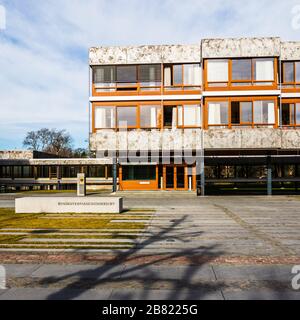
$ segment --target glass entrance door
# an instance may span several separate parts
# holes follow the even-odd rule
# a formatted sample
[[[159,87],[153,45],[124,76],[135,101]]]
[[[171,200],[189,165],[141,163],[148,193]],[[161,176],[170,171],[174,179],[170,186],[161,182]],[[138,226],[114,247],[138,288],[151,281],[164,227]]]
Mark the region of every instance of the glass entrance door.
[[[174,181],[174,167],[170,166],[166,166],[165,174],[165,178],[166,184],[165,182],[166,188],[167,189],[173,189],[175,188]]]
[[[170,166],[170,165],[164,167],[164,181],[165,181],[164,185],[164,189],[167,190],[187,190],[188,188],[187,184],[186,167],[184,166]]]
[[[175,166],[176,172],[176,189],[186,189],[185,168],[184,166],[177,166],[176,168]]]

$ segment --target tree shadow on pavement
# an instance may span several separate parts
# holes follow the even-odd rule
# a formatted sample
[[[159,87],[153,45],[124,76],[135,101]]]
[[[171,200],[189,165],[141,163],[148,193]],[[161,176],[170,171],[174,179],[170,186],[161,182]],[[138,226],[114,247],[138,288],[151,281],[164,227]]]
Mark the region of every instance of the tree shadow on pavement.
[[[113,258],[103,264],[76,272],[72,272],[62,276],[43,278],[43,285],[56,285],[60,284],[65,285],[56,292],[48,296],[47,300],[69,300],[79,298],[85,290],[98,289],[112,290],[112,295],[108,298],[125,300],[140,299],[149,299],[153,298],[150,294],[152,290],[156,290],[167,293],[162,300],[181,300],[188,299],[197,300],[209,298],[210,294],[215,295],[221,299],[222,297],[221,291],[225,284],[216,281],[216,279],[213,269],[207,264],[223,253],[217,249],[217,245],[182,248],[167,254],[159,254],[159,248],[156,255],[150,259],[146,248],[157,245],[161,247],[163,242],[167,242],[170,238],[176,241],[188,244],[191,238],[203,235],[203,231],[190,233],[185,231],[181,234],[178,230],[184,223],[187,219],[188,215],[172,220],[171,225],[167,227],[162,227],[156,232],[147,230],[148,236],[143,238],[137,243],[135,247],[126,251],[115,250]],[[184,259],[185,265],[170,264],[170,262],[176,260]],[[158,295],[156,299],[161,299]]]

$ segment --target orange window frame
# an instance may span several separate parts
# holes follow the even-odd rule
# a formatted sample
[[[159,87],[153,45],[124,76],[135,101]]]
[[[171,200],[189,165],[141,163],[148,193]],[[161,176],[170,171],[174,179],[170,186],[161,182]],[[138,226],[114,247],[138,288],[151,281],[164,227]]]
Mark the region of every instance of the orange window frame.
[[[164,92],[167,92],[168,94],[172,94],[172,90],[165,90],[174,88],[175,94],[182,93],[187,93],[191,92],[200,91],[201,89],[201,85],[188,85],[184,84],[184,70],[185,65],[199,65],[200,70],[201,68],[201,64],[199,63],[186,63],[182,64],[167,64],[163,65],[163,70],[162,81]],[[174,73],[175,75],[174,68],[176,66],[181,66],[182,79],[182,83],[178,84],[174,84]],[[165,68],[170,66],[171,70],[172,84],[169,86],[165,85]],[[186,89],[184,88],[198,88],[196,89],[184,90]]]
[[[100,104],[102,105],[94,104],[92,106],[92,132],[95,133],[97,129],[98,130],[115,130],[117,125],[116,120],[116,105],[112,105],[111,103],[109,104]],[[99,128],[95,126],[96,116],[96,108],[100,108],[98,107],[109,107],[113,108],[114,112],[115,122],[114,120],[115,125],[114,127],[108,128]]]
[[[278,128],[278,101],[277,97],[271,97],[260,96],[256,97],[238,97],[226,98],[222,97],[212,98],[207,98],[205,104],[204,111],[205,109],[204,118],[204,129],[208,129],[211,127],[228,127],[229,129],[245,126],[245,125],[250,126],[254,128],[258,126],[273,126],[274,128]],[[232,124],[231,119],[231,102],[252,102],[252,123],[238,124]],[[254,101],[270,101],[274,102],[274,106],[275,122],[274,124],[264,123],[254,123]],[[213,103],[214,102],[228,102],[228,124],[208,124],[208,107],[209,103]]]
[[[288,105],[294,104],[294,124],[284,125],[281,126],[286,127],[296,127],[294,128],[300,127],[300,122],[298,125],[297,122],[297,112],[296,114],[297,108],[297,104],[300,104],[300,99],[282,99],[282,105],[285,104],[290,104]],[[290,114],[291,116],[291,110],[289,110]]]
[[[164,107],[167,106],[174,106],[176,109],[176,128],[179,129],[186,129],[193,128],[195,129],[202,128],[203,124],[203,110],[202,105],[200,101],[185,101],[184,103],[181,101],[173,101],[175,102],[167,101],[169,102],[164,102],[162,106],[162,124],[161,128],[164,129],[168,129],[172,127],[170,127],[164,126]],[[202,123],[200,127],[190,126],[179,126],[178,123],[178,106],[180,106],[184,107],[184,105],[199,105],[201,114],[201,121]]]
[[[163,69],[161,64],[154,64],[156,65],[160,65],[161,72],[161,76],[160,85],[155,86],[151,86],[141,85],[139,77],[140,73],[140,65],[128,65],[110,65],[114,67],[115,79],[114,86],[101,87],[97,87],[94,81],[94,77],[92,75],[92,96],[111,96],[134,95],[138,94],[147,95],[157,95],[161,94],[162,90],[163,78]],[[136,76],[137,82],[129,85],[122,85],[122,82],[117,82],[117,67],[121,67],[124,66],[134,66],[136,69]],[[145,88],[152,88],[155,90],[142,90]],[[97,92],[97,89],[102,89],[103,91]],[[94,70],[92,65],[91,69],[93,74]],[[108,91],[104,91],[105,89],[111,89]]]
[[[162,130],[168,128],[164,126],[164,106],[175,106],[176,108],[177,123],[176,124],[177,129],[194,128],[202,128],[200,127],[178,126],[178,108],[176,107],[183,105],[181,101],[168,101],[163,103],[159,102],[156,103],[152,101],[153,102],[133,102],[130,104],[127,102],[120,102],[112,104],[111,102],[103,102],[99,103],[99,102],[92,103],[92,133],[96,133],[97,130],[119,130],[118,124],[117,113],[117,108],[122,107],[136,107],[136,113],[137,119],[136,126],[131,126],[127,129],[139,129],[143,130],[152,129]],[[95,110],[100,107],[114,107],[115,125],[113,128],[97,128],[95,125]],[[160,107],[160,120],[156,127],[147,127],[141,126],[140,109],[141,107],[145,107],[147,106],[155,106]],[[184,105],[198,105],[201,109],[201,120],[203,125],[203,109],[200,100],[196,101],[188,101],[184,102]]]
[[[203,78],[204,86],[205,90],[212,91],[216,91],[216,90],[220,91],[233,90],[244,90],[265,89],[276,89],[278,85],[277,77],[278,71],[278,59],[275,57],[261,57],[257,58],[243,58],[213,59],[204,59],[204,67]],[[208,82],[208,60],[228,60],[228,81],[220,82]],[[254,79],[255,69],[255,61],[260,59],[273,59],[273,63],[274,67],[273,70],[273,80],[266,80],[262,81]],[[251,79],[247,80],[232,80],[232,64],[233,60],[248,60],[251,59]],[[231,85],[235,83],[252,83],[249,85],[241,86],[235,85]],[[262,85],[261,83],[271,83],[272,81],[272,85]],[[219,84],[225,84],[222,86],[217,86]],[[215,86],[210,86],[210,84],[214,84]],[[260,83],[261,84],[255,85],[256,83]]]
[[[292,87],[290,88],[297,88],[297,86],[299,86],[298,90],[300,90],[300,80],[298,83],[296,79],[297,77],[297,69],[296,64],[298,63],[300,69],[300,59],[299,61],[295,60],[297,61],[283,61],[282,64],[282,77],[281,82],[283,85],[287,85]],[[293,65],[294,78],[292,82],[285,81],[285,68],[287,63],[292,63]],[[283,88],[286,89],[290,89],[288,88]]]
[[[185,125],[185,113],[184,111],[186,106],[196,106],[200,108],[200,119],[202,122],[202,111],[201,104],[189,104],[186,103],[182,104],[178,104],[177,107],[177,128],[179,129],[183,129],[187,128],[194,129],[202,128],[202,123],[199,125],[201,126]],[[178,107],[182,107],[182,125],[179,125],[179,112]]]

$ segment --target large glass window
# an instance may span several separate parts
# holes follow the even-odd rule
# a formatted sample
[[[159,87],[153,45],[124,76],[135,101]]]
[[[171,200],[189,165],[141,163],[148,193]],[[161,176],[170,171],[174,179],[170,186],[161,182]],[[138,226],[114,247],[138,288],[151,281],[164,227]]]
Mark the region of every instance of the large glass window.
[[[294,112],[295,108],[295,104],[283,103],[282,106],[282,124],[285,125],[294,125],[295,116]]]
[[[156,128],[161,126],[161,120],[162,116],[161,107],[158,105],[147,105],[143,106],[140,106],[140,124],[141,128]]]
[[[252,102],[244,102],[234,101],[232,102],[231,103],[231,123],[234,124],[252,124]]]
[[[126,181],[137,180],[156,180],[156,166],[140,166],[136,165],[138,166],[122,166],[122,180]]]
[[[240,103],[241,113],[241,123],[252,123],[252,102],[242,102]]]
[[[275,111],[274,102],[272,101],[254,101],[254,123],[257,124],[275,124]]]
[[[100,84],[104,84],[102,85],[115,82],[115,67],[113,66],[96,66],[98,67],[93,67],[93,82],[99,85]]]
[[[23,178],[32,178],[33,176],[33,167],[29,166],[23,166]]]
[[[138,109],[134,106],[126,107],[128,106],[124,107],[118,107],[117,110],[118,127],[121,128],[126,128],[126,127],[130,128],[134,127],[133,128],[137,126],[137,114],[136,109]]]
[[[252,77],[252,60],[250,59],[233,59],[232,62],[232,80],[239,81],[247,80],[251,81]]]
[[[163,124],[165,128],[176,128],[177,124],[176,110],[176,106],[164,106],[163,119]]]
[[[161,81],[161,67],[158,63],[158,65],[140,65],[138,69],[139,81],[143,86],[143,84],[147,85],[151,85],[155,86],[156,85],[160,85]]]
[[[283,82],[286,83],[293,83],[294,81],[294,63],[292,62],[285,62],[283,65]]]
[[[0,166],[0,177],[3,178],[11,178],[11,173],[10,166]]]
[[[255,59],[254,62],[254,77],[256,81],[274,81],[274,59],[265,59],[261,58],[263,59]]]
[[[116,69],[116,79],[118,83],[128,83],[128,84],[137,82],[137,67],[135,66],[117,66]]]
[[[174,65],[173,68],[173,79],[174,83],[173,84],[175,85],[179,85],[183,83],[183,80],[182,65]]]
[[[282,106],[282,124],[285,126],[289,126],[300,125],[300,103],[283,103]]]
[[[200,127],[201,125],[201,110],[200,105],[186,105],[182,106],[178,106],[178,126],[183,127]]]
[[[186,64],[182,67],[184,67],[184,85],[199,86],[201,85],[201,69],[199,64]]]
[[[210,82],[220,82],[220,83],[224,82],[228,82],[228,60],[208,60],[207,63],[207,81]]]
[[[223,101],[221,102],[209,102],[208,105],[208,125],[228,125],[228,103],[227,101]]]
[[[300,103],[296,103],[296,110],[295,108],[296,118],[295,116],[296,120],[296,124],[299,125],[300,125]]]
[[[97,129],[99,129],[104,128],[102,129],[109,128],[115,128],[115,107],[106,107],[102,106],[104,107],[96,107],[95,110],[95,128]]]
[[[200,86],[201,84],[201,69],[200,64],[179,64],[177,65],[168,65],[164,66],[164,84],[166,87],[171,86],[189,86],[191,87],[196,86]]]
[[[89,166],[88,169],[88,177],[94,178],[101,177],[99,178],[104,178],[105,176],[105,166],[103,165],[101,166]]]
[[[296,83],[300,83],[300,62],[295,62],[296,74]]]

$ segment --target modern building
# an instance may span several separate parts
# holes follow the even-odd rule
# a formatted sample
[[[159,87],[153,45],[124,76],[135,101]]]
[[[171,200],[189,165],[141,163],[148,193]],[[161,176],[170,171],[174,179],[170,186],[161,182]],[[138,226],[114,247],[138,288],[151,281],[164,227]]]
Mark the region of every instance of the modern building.
[[[0,186],[3,190],[24,188],[74,188],[76,184],[76,175],[80,172],[86,173],[88,186],[111,187],[115,190],[172,190],[198,192],[204,194],[269,193],[300,193],[300,42],[286,42],[276,38],[205,39],[195,45],[159,45],[116,47],[92,47],[89,52],[90,88],[90,149],[96,153],[96,159],[58,159],[34,152],[0,152]]]
[[[120,190],[193,190],[200,189],[202,194],[215,192],[228,193],[242,192],[289,193],[300,192],[300,42],[284,42],[276,38],[211,39],[205,39],[195,45],[161,45],[114,47],[90,47],[89,60],[90,70],[90,147],[101,158],[106,156],[112,161],[118,181]]]
[[[87,188],[111,188],[112,182],[112,165],[108,159],[68,159],[56,158],[52,155],[34,151],[15,151],[0,151],[0,191],[4,192],[26,190],[39,190],[76,189],[78,173],[86,173]]]

